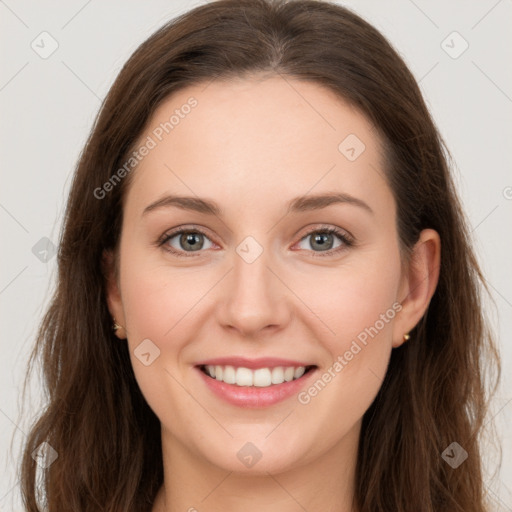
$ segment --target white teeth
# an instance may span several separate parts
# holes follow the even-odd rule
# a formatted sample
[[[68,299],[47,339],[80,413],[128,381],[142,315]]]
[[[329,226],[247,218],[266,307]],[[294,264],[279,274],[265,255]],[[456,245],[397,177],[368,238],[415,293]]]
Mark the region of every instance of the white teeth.
[[[274,384],[279,384],[284,382],[284,371],[283,367],[276,367],[272,369],[271,380],[273,385]]]
[[[239,386],[253,386],[253,372],[249,369],[242,367],[236,369],[235,379],[235,383]]]
[[[294,374],[294,368],[292,367],[287,367],[284,371],[284,380],[288,382],[293,380]]]
[[[271,385],[271,373],[270,369],[266,368],[261,368],[263,369],[258,369],[254,371],[254,377],[253,381],[255,386],[260,387],[267,387]]]
[[[231,384],[235,384],[236,380],[236,372],[234,367],[232,366],[226,366],[224,367],[223,376],[223,381],[226,383]]]
[[[297,367],[299,368],[295,368],[294,375],[294,379],[300,378],[305,372],[305,367]]]
[[[268,387],[272,385],[280,384],[294,380],[303,376],[306,368],[304,366],[296,367],[285,367],[263,368],[253,370],[243,367],[236,368],[229,365],[224,366],[218,365],[208,365],[205,367],[207,374],[211,377],[229,384],[241,386]]]

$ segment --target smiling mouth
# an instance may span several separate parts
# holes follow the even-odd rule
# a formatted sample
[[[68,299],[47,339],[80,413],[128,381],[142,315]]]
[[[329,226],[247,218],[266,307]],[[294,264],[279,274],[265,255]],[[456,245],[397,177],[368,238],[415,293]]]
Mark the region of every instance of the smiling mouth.
[[[263,388],[270,387],[297,380],[301,378],[312,370],[316,368],[316,365],[292,367],[293,366],[280,366],[269,368],[250,369],[245,367],[236,367],[229,365],[200,365],[199,369],[210,378],[229,384],[242,387],[256,387]]]

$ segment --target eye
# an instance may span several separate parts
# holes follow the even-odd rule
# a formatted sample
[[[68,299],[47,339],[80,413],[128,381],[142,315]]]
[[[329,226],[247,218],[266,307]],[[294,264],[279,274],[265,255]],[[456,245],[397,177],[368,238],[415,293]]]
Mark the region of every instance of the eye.
[[[158,243],[158,245],[177,256],[193,256],[193,254],[186,254],[200,251],[204,249],[209,249],[213,244],[206,234],[196,228],[180,228],[164,235]],[[206,239],[211,245],[205,244]]]
[[[167,251],[179,257],[199,256],[202,250],[209,249],[214,245],[206,234],[201,230],[197,228],[193,228],[181,227],[163,235],[157,244]],[[354,245],[354,239],[347,233],[341,229],[329,227],[317,227],[312,229],[300,240],[299,244],[307,242],[308,247],[300,247],[301,249],[312,250],[314,257],[332,256]],[[337,238],[338,245],[334,246]]]
[[[309,247],[305,247],[306,251],[312,249],[315,257],[331,256],[345,250],[354,244],[353,238],[345,232],[337,228],[329,227],[323,228],[313,228],[307,235],[303,237],[299,243],[305,242]],[[335,246],[336,238],[339,245]]]

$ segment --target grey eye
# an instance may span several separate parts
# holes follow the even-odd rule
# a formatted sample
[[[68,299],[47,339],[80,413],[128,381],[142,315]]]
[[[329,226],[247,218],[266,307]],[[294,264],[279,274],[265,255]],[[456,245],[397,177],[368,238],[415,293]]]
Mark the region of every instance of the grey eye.
[[[174,249],[178,251],[193,252],[202,250],[210,247],[205,247],[205,242],[208,241],[211,245],[211,241],[204,235],[196,231],[183,231],[170,236],[166,242],[169,245]]]
[[[317,231],[310,233],[303,238],[300,243],[306,242],[310,247],[300,247],[301,249],[312,250],[319,252],[328,251],[336,248],[342,245],[342,241],[339,235],[333,233],[322,231]],[[333,246],[337,238],[339,242],[337,246]],[[308,243],[308,238],[310,241]]]

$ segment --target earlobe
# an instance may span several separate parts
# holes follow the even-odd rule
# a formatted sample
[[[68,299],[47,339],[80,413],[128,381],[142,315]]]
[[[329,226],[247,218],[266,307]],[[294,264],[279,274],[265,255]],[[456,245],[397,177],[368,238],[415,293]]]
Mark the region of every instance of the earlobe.
[[[127,339],[126,330],[124,327],[118,324],[114,316],[113,318],[113,323],[112,328],[116,336],[120,339]]]
[[[400,296],[402,308],[394,326],[393,339],[393,347],[399,347],[405,340],[403,336],[414,328],[424,315],[427,310],[438,283],[440,268],[441,241],[438,233],[432,229],[426,229],[421,232],[418,240],[414,247],[410,258],[410,262],[400,291]]]
[[[122,339],[126,339],[125,321],[120,290],[116,277],[115,266],[115,256],[113,252],[105,250],[102,256],[102,266],[106,284],[106,299],[108,308],[112,318],[112,328],[118,338]]]

